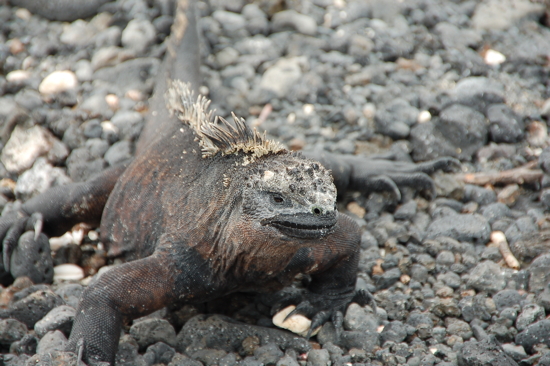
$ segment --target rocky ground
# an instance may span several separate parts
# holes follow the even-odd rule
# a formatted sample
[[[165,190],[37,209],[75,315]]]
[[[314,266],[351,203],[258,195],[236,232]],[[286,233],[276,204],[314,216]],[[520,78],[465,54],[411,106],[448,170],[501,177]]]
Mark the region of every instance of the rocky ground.
[[[221,116],[233,111],[296,150],[324,149],[345,154],[391,154],[399,160],[423,161],[446,155],[460,158],[463,172],[433,175],[439,194],[431,201],[406,189],[400,203],[381,193],[346,195],[340,209],[352,215],[364,229],[358,286],[370,289],[378,302],[378,310],[351,305],[345,315],[344,332],[340,338],[329,323],[311,341],[274,329],[269,314],[270,296],[238,295],[199,307],[163,310],[124,327],[116,365],[353,365],[550,365],[550,219],[550,153],[547,123],[550,116],[550,28],[544,4],[522,0],[449,1],[439,0],[384,1],[342,0],[214,0],[199,4],[203,37],[203,93],[209,95]],[[6,214],[24,200],[53,186],[80,181],[131,156],[141,129],[173,17],[173,7],[168,0],[120,0],[103,5],[96,16],[71,22],[49,21],[24,9],[0,4],[0,72],[1,206]],[[0,349],[3,365],[76,365],[74,355],[60,353],[69,333],[78,297],[90,278],[106,263],[96,229],[79,227],[71,234],[51,241],[56,267],[53,285],[34,285],[23,276],[0,292]],[[211,313],[223,313],[245,323],[236,322]]]

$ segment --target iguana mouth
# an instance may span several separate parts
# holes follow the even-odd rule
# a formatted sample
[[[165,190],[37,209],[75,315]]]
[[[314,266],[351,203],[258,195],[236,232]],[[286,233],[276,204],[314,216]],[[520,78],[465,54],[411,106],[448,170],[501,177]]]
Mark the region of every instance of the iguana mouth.
[[[313,239],[323,237],[333,232],[337,221],[335,212],[322,215],[316,215],[307,213],[295,214],[286,214],[278,215],[269,219],[263,220],[260,224],[272,226],[284,234],[292,237]]]

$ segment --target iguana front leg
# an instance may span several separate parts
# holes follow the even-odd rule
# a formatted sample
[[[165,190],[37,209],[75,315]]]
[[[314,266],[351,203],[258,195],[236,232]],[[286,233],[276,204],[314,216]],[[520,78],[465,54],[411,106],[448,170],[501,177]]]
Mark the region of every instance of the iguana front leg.
[[[52,261],[47,237],[42,232],[50,236],[57,236],[63,234],[76,224],[83,222],[95,226],[99,225],[104,206],[111,192],[119,177],[126,168],[126,163],[108,169],[88,181],[55,187],[25,202],[19,210],[0,217],[0,239],[2,243],[2,260],[0,264],[0,272],[11,272],[13,277],[27,275],[34,283],[51,282],[53,275],[51,268]],[[11,268],[12,253],[18,245],[22,245],[40,250],[41,254],[31,253],[18,259],[23,262],[27,261],[30,263],[19,263],[16,269]],[[40,263],[49,263],[49,267],[37,268],[34,264],[37,257],[41,257]],[[33,238],[23,234],[30,230],[34,231]],[[36,245],[27,241],[34,241]]]
[[[366,291],[356,291],[357,270],[359,257],[360,231],[356,223],[345,214],[338,214],[338,228],[327,240],[317,243],[304,252],[298,251],[290,266],[297,262],[306,268],[303,272],[311,275],[311,281],[308,285],[305,292],[290,288],[280,291],[279,299],[272,309],[272,314],[291,304],[297,305],[295,309],[286,318],[296,314],[300,314],[310,318],[312,322],[308,335],[314,330],[329,320],[333,322],[338,332],[342,329],[343,315],[351,302],[356,302],[363,306],[370,303],[374,306],[372,295]]]
[[[121,326],[124,319],[134,319],[146,315],[171,304],[188,301],[192,302],[195,298],[206,302],[210,296],[217,295],[217,288],[211,279],[209,265],[193,250],[181,243],[171,245],[171,249],[159,249],[152,255],[143,259],[125,263],[111,269],[102,275],[84,291],[78,307],[66,351],[78,353],[83,346],[83,361],[88,362],[108,362],[114,366]]]

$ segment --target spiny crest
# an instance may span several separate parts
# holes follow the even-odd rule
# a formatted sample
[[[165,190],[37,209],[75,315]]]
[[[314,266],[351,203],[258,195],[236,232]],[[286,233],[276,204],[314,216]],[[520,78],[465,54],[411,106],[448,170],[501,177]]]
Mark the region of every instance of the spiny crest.
[[[233,124],[220,117],[213,117],[213,111],[209,110],[210,100],[200,94],[195,100],[194,94],[191,90],[189,84],[176,80],[171,83],[166,95],[166,101],[168,110],[177,116],[179,120],[189,125],[198,137],[203,157],[212,157],[219,152],[223,155],[236,153],[240,151],[249,155],[252,160],[261,156],[271,154],[276,154],[285,150],[281,144],[272,140],[267,140],[265,132],[262,136],[256,129],[252,129],[246,124],[245,120],[232,114],[234,120]]]

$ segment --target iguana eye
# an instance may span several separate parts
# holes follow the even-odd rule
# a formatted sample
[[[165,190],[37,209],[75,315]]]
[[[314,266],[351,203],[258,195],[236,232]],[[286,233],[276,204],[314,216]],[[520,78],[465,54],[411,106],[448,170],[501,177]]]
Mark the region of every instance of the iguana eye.
[[[281,204],[285,202],[284,198],[279,194],[273,193],[272,192],[271,197],[272,201],[277,204]]]

